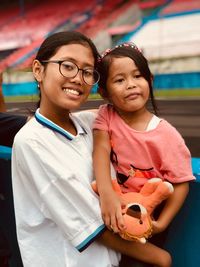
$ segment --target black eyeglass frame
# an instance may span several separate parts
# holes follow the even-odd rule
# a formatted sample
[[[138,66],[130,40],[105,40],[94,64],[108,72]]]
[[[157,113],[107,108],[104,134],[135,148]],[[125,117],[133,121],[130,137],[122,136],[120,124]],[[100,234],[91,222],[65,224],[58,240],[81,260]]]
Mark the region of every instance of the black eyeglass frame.
[[[85,81],[83,73],[88,70],[90,69],[91,70],[90,68],[82,69],[77,66],[77,64],[69,60],[43,60],[39,62],[42,63],[54,63],[59,64],[59,71],[62,76],[66,78],[72,78],[76,77],[76,76],[81,69],[82,73],[82,78],[84,82],[88,85],[95,85],[99,82],[100,78],[100,75],[98,71],[94,69],[92,69],[94,73],[96,73],[98,78],[96,82],[91,84],[89,84]],[[77,72],[74,76],[70,77],[66,77],[61,71],[61,66],[63,62],[66,62],[64,61],[72,63],[77,67]]]

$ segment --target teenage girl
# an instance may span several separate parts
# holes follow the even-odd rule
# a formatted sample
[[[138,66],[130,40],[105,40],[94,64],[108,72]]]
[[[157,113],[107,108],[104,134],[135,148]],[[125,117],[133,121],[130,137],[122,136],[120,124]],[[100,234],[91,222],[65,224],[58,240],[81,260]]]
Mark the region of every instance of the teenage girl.
[[[158,218],[153,223],[153,234],[159,233],[165,230],[176,214],[182,205],[188,193],[188,182],[195,179],[192,174],[190,153],[185,144],[183,139],[174,127],[165,120],[156,116],[157,110],[153,93],[152,82],[153,79],[146,58],[133,43],[124,43],[110,50],[107,50],[100,60],[98,68],[100,74],[99,93],[110,103],[100,107],[98,115],[94,124],[94,146],[93,157],[94,167],[100,199],[102,216],[107,227],[117,233],[124,229],[124,224],[122,214],[123,205],[112,188],[110,170],[110,157],[116,172],[116,176],[123,192],[138,192],[147,180],[154,177],[158,177],[173,183],[174,189],[174,193],[167,201]],[[149,109],[149,102],[152,104],[153,112]],[[151,258],[151,250],[149,250],[149,258]],[[157,253],[161,253],[160,249]]]
[[[92,157],[92,132],[91,128],[95,113],[89,112],[71,113],[71,110],[77,110],[86,100],[93,85],[99,81],[99,74],[96,69],[99,55],[92,41],[79,32],[59,32],[47,37],[41,45],[33,62],[32,69],[40,89],[41,97],[39,107],[35,114],[16,135],[12,154],[12,176],[17,235],[21,254],[24,267],[33,267],[37,266],[48,267],[105,267],[118,266],[119,256],[114,250],[133,257],[138,256],[141,260],[146,260],[148,253],[143,253],[143,245],[123,240],[118,236],[107,230],[102,220],[98,198],[91,188],[91,184],[93,180]],[[158,266],[163,266],[163,256],[157,259]],[[170,261],[170,256],[166,253],[161,254]],[[150,246],[146,244],[147,251]]]

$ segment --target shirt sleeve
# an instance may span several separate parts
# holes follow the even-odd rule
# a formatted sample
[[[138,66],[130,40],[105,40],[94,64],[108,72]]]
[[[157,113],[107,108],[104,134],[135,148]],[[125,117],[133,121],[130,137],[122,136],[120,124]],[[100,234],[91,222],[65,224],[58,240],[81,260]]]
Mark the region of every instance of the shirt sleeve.
[[[93,124],[93,129],[101,130],[106,131],[110,130],[109,129],[110,112],[110,110],[109,105],[103,105],[99,107],[99,110],[96,118]]]
[[[79,111],[72,114],[77,117],[83,121],[84,121],[84,124],[88,126],[86,127],[89,127],[89,129],[92,129],[94,121],[97,115],[98,110],[96,109],[92,110],[91,112],[91,110],[87,110]]]
[[[48,149],[40,141],[30,140],[21,140],[21,142],[15,142],[13,149],[12,157],[14,185],[14,191],[17,199],[21,198],[20,203],[24,203],[23,194],[21,197],[18,188],[23,188],[22,193],[25,190],[39,210],[44,215],[44,220],[48,219],[57,225],[62,231],[68,240],[80,251],[82,251],[100,234],[105,230],[105,226],[102,220],[98,196],[92,191],[88,177],[88,182],[87,182],[76,175],[77,167],[75,163],[73,164],[74,172],[69,171],[63,164],[59,164],[59,159],[55,160],[55,155],[52,153],[48,153]],[[27,219],[28,215],[22,220]]]
[[[180,183],[195,180],[195,178],[193,175],[191,161],[191,156],[190,152],[185,143],[184,140],[177,130],[172,126],[169,126],[169,128],[165,137],[166,140],[161,143],[161,149],[162,153],[163,161],[161,168],[161,172],[163,172],[164,179],[165,179],[172,183]]]
[[[27,117],[26,116],[16,115],[12,115],[8,113],[0,113],[0,145],[11,147],[13,143],[14,138],[16,134],[22,127],[26,122],[27,121]]]

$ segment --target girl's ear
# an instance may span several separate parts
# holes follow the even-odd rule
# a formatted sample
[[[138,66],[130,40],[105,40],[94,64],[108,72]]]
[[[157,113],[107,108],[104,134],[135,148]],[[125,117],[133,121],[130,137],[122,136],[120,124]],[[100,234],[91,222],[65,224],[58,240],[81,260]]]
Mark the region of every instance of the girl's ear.
[[[38,60],[34,60],[32,66],[32,68],[33,74],[38,83],[40,83],[42,80],[42,78],[44,67]]]

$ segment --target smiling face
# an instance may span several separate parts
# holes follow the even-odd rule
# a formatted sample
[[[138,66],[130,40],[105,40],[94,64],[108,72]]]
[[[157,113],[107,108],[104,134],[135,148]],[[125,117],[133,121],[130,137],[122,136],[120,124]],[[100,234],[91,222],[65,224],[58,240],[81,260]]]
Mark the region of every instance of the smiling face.
[[[147,81],[141,74],[139,70],[134,62],[131,58],[127,57],[113,57],[109,67],[108,77],[106,85],[108,94],[108,98],[115,108],[119,113],[124,115],[141,111],[146,110],[146,104],[149,98],[149,85]]]
[[[59,64],[50,62],[43,65],[36,59],[33,64],[33,72],[40,86],[41,96],[40,112],[45,116],[51,119],[52,114],[65,114],[74,109],[78,109],[83,102],[85,102],[90,92],[92,86],[85,83],[82,77],[82,71],[80,70],[76,76],[72,78],[67,78],[62,75],[59,70]],[[70,61],[76,64],[79,69],[85,69],[94,67],[94,57],[91,49],[89,46],[81,44],[68,44],[60,47],[54,55],[47,60],[65,60]]]

